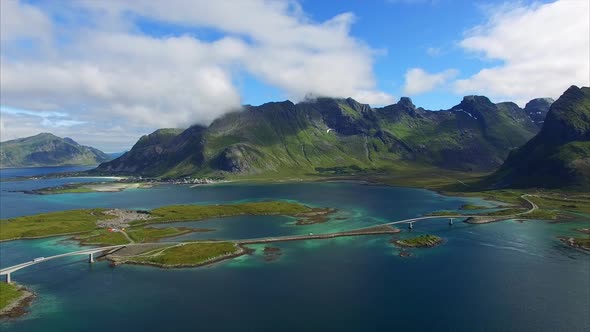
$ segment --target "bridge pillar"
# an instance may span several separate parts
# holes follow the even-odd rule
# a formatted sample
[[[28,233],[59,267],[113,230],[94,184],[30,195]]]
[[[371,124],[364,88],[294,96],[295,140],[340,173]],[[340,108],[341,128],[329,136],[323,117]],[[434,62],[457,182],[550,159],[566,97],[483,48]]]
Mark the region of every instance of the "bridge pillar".
[[[89,258],[88,262],[90,263],[94,263],[94,260],[93,253],[91,253],[89,254]]]
[[[413,229],[413,224],[411,221],[408,226],[408,227],[410,230]]]
[[[10,283],[12,282],[11,279],[11,273],[7,273],[6,276],[6,283]]]
[[[449,225],[451,225],[452,227],[453,223],[453,219],[455,218],[449,218]]]

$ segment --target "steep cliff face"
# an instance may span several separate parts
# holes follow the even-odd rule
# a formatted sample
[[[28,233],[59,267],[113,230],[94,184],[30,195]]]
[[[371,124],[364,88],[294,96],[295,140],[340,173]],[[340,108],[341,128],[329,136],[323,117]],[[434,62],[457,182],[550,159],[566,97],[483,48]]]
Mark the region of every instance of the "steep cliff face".
[[[526,104],[524,109],[527,114],[536,125],[540,128],[542,127],[546,116],[549,110],[551,105],[554,101],[553,99],[549,98],[537,98],[530,101]]]
[[[228,114],[216,120],[208,127],[192,127],[181,133],[168,131],[165,135],[159,131],[144,137],[128,153],[113,161],[100,166],[97,171],[157,176],[180,176],[221,172],[247,173],[282,172],[289,169],[296,169],[314,173],[319,168],[356,165],[362,168],[376,168],[385,167],[400,160],[432,164],[441,167],[465,170],[488,170],[499,166],[510,150],[522,145],[539,130],[523,111],[514,104],[494,104],[483,96],[468,96],[458,105],[449,110],[429,111],[416,107],[409,98],[401,98],[398,103],[382,108],[374,108],[351,99],[320,98],[295,104],[289,101],[268,103],[260,106],[245,106],[243,111]]]
[[[590,185],[590,88],[572,86],[556,101],[552,104],[541,129],[539,133],[525,145],[511,153],[506,161],[500,169],[488,179],[488,183],[497,186],[528,187],[545,187],[549,188],[572,187],[588,190]]]
[[[97,149],[79,144],[70,138],[61,138],[49,133],[42,133],[34,136],[7,141],[0,143],[0,163],[1,167],[20,167],[43,166],[84,165],[92,165],[107,161],[111,159],[108,155]]]

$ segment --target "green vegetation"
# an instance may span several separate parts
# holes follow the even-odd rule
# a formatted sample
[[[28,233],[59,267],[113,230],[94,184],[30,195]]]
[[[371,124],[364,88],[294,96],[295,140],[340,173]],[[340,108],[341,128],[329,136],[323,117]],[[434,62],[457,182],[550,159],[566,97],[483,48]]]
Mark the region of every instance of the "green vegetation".
[[[112,159],[101,151],[94,148],[80,145],[71,139],[67,138],[61,138],[48,133],[42,133],[34,136],[7,141],[0,143],[0,148],[2,151],[0,162],[0,167],[20,167],[43,166],[76,165],[91,165],[100,163]]]
[[[570,193],[558,191],[552,192],[544,191],[538,193],[538,196],[532,196],[528,198],[542,208],[549,209],[560,210],[562,211],[584,213],[590,213],[590,197],[577,196]]]
[[[17,285],[13,283],[7,284],[9,283],[1,282],[0,285],[0,311],[18,299],[23,295],[23,290]]]
[[[483,185],[489,186],[494,185],[509,186],[517,188],[543,187],[548,188],[566,188],[585,191],[590,191],[590,143],[588,139],[590,132],[590,88],[586,87],[580,88],[572,86],[557,100],[551,106],[541,130],[537,135],[524,145],[511,153],[499,170],[484,181]]]
[[[460,210],[479,210],[490,209],[490,207],[478,205],[470,204],[465,204],[461,206]]]
[[[25,193],[42,194],[55,194],[78,193],[84,193],[91,192],[95,191],[87,187],[90,183],[75,183],[71,184],[67,184],[59,186],[36,189],[27,192]]]
[[[519,218],[527,219],[548,220],[554,220],[558,218],[561,214],[557,211],[542,209],[538,209],[534,211],[523,215],[520,215]]]
[[[577,248],[590,251],[590,237],[586,236],[588,237],[558,237],[561,241],[571,247]]]
[[[574,245],[579,247],[583,249],[590,250],[590,237],[582,238],[577,237],[579,238],[573,238],[574,244]]]
[[[196,242],[182,245],[177,245],[169,247],[156,249],[142,254],[126,258],[126,262],[144,264],[150,264],[165,267],[198,266],[216,259],[240,254],[243,250],[235,244],[230,242],[200,243]]]
[[[30,194],[49,195],[57,194],[78,193],[101,192],[117,192],[132,188],[145,188],[153,186],[153,184],[145,182],[111,181],[113,182],[96,182],[74,183],[58,186],[41,188],[23,192]]]
[[[423,235],[414,238],[398,240],[392,241],[396,244],[403,247],[422,248],[431,247],[436,246],[442,243],[442,238],[432,235]]]
[[[177,205],[158,208],[151,210],[152,219],[133,222],[137,224],[153,223],[192,220],[193,221],[219,217],[224,217],[240,215],[286,215],[293,216],[311,209],[301,204],[294,203],[275,201],[269,202],[256,202],[235,204],[219,205]]]
[[[130,174],[170,178],[190,176],[235,178],[273,178],[277,179],[356,175],[395,175],[403,181],[403,174],[396,172],[399,164],[428,165],[432,169],[459,169],[467,172],[491,170],[501,164],[509,150],[524,143],[539,130],[525,113],[514,104],[496,105],[484,97],[469,97],[452,109],[438,112],[430,112],[417,108],[407,99],[383,108],[373,108],[350,99],[320,98],[295,104],[288,102],[269,103],[255,107],[247,107],[245,111],[226,114],[212,123],[209,127],[193,126],[180,133],[160,130],[141,138],[126,155],[111,162],[102,164],[96,171],[100,174]],[[426,183],[432,180],[422,178]],[[413,186],[421,185],[412,181]]]
[[[461,213],[456,211],[440,210],[442,211],[436,211],[425,214],[428,216],[449,216],[458,215]]]
[[[349,165],[349,166],[327,167],[316,167],[315,169],[319,174],[326,175],[349,175],[353,175],[366,172],[366,170],[365,170],[360,167],[356,165]]]
[[[53,193],[57,194],[76,193],[84,193],[93,192],[95,191],[89,188],[80,186],[81,187],[73,188],[72,188],[57,190]]]
[[[508,216],[518,214],[517,218],[526,219],[553,220],[562,217],[571,217],[575,216],[579,217],[580,214],[590,214],[590,196],[573,191],[551,190],[534,190],[499,190],[463,192],[449,191],[444,193],[453,196],[478,197],[488,200],[510,204],[513,207],[492,212],[484,212],[477,214],[473,216]],[[539,208],[532,212],[524,214],[519,214],[530,209],[530,204],[521,198],[522,194],[527,194],[527,199],[536,204]],[[445,215],[458,214],[458,212],[448,211],[438,211],[429,214],[432,215]]]
[[[88,233],[82,234],[75,237],[76,240],[79,240],[81,244],[86,245],[118,245],[125,244],[129,243],[128,239],[120,232],[110,232],[105,229],[98,229]]]
[[[155,242],[163,238],[169,237],[176,236],[189,233],[195,231],[188,228],[173,228],[175,227],[165,228],[142,227],[140,228],[132,228],[127,230],[127,233],[132,240],[136,242]]]
[[[132,227],[127,230],[129,237],[136,242],[146,242],[155,241],[161,238],[184,234],[195,230],[183,228],[143,228],[142,226],[155,223],[179,221],[196,221],[211,218],[241,215],[282,215],[298,217],[299,224],[306,224],[326,221],[328,215],[336,211],[332,209],[311,208],[301,204],[276,201],[218,205],[179,205],[162,207],[150,211],[151,219],[131,221]],[[45,237],[66,234],[72,234],[87,233],[76,237],[85,244],[124,244],[129,242],[122,233],[108,232],[104,229],[98,229],[97,221],[115,218],[115,216],[103,213],[107,209],[84,209],[55,212],[0,220],[0,240],[7,240],[25,238]]]
[[[474,216],[484,215],[487,216],[510,216],[519,215],[519,219],[521,217],[525,217],[525,215],[520,215],[523,213],[527,211],[529,209],[521,208],[510,208],[508,209],[504,209],[496,211],[491,212],[487,212],[479,214],[474,214]]]
[[[102,213],[106,209],[84,209],[80,210],[72,210],[46,213],[0,220],[0,240],[6,240],[24,238],[44,237],[65,234],[72,234],[92,231],[97,228],[96,221],[99,220],[109,219],[113,217]]]

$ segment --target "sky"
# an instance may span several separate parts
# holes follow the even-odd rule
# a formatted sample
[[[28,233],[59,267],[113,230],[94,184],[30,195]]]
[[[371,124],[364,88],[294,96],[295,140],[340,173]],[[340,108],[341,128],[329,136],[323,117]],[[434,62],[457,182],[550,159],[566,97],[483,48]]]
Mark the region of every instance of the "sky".
[[[0,5],[0,137],[2,141],[49,132],[110,152],[127,151],[140,136],[165,127],[187,127],[193,124],[207,124],[227,112],[239,111],[244,104],[258,105],[271,101],[290,100],[294,102],[314,96],[349,97],[376,107],[395,103],[401,96],[409,96],[417,106],[433,110],[445,109],[458,104],[464,95],[476,94],[488,96],[494,102],[513,101],[523,107],[529,99],[540,97],[558,98],[570,85],[590,86],[590,0],[525,1],[399,0],[341,0],[337,1],[287,0],[166,0],[77,0],[73,1],[1,0]]]

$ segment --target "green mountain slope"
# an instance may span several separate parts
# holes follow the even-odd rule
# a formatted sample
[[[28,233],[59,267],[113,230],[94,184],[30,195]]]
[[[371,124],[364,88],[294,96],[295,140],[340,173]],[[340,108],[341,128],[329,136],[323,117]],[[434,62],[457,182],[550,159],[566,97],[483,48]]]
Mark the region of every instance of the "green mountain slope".
[[[396,104],[381,108],[371,108],[352,99],[319,98],[295,104],[289,101],[268,103],[257,107],[247,106],[241,111],[228,114],[216,120],[208,127],[194,126],[181,133],[158,131],[143,137],[128,153],[117,159],[99,166],[97,172],[171,177],[233,173],[244,174],[257,174],[268,173],[285,174],[291,172],[315,173],[329,168],[355,165],[359,168],[381,169],[389,167],[397,161],[408,161],[459,170],[489,170],[499,166],[510,150],[522,145],[539,130],[522,109],[514,104],[494,104],[484,97],[469,96],[451,110],[429,111],[415,107],[409,98],[403,98]]]
[[[524,146],[510,154],[503,166],[487,180],[488,184],[500,187],[536,187],[557,188],[568,187],[590,190],[590,88],[572,86],[556,101],[552,104],[540,132]]]
[[[70,138],[61,138],[49,133],[42,133],[34,136],[2,142],[0,142],[0,163],[1,167],[20,167],[43,166],[80,165],[89,165],[96,164],[107,161],[111,159],[108,155],[97,149],[90,147],[80,145]]]

